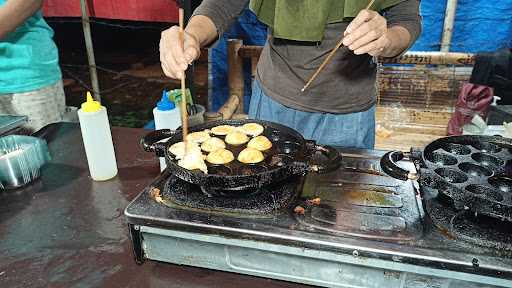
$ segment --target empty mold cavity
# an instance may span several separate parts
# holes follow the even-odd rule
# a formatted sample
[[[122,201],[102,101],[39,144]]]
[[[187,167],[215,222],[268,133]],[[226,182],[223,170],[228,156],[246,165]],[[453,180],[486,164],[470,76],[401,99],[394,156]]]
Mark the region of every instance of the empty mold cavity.
[[[498,167],[504,164],[504,161],[492,155],[491,155],[484,153],[476,153],[472,155],[471,154],[472,159],[484,166],[491,167]]]
[[[471,149],[470,148],[463,145],[452,143],[445,143],[440,147],[444,150],[452,154],[459,155],[467,155],[471,153]]]
[[[468,177],[463,173],[459,171],[453,169],[445,168],[439,168],[434,171],[445,180],[450,183],[462,183],[468,180]]]
[[[501,151],[502,149],[502,148],[494,144],[486,142],[479,142],[472,144],[473,147],[481,151],[481,152],[490,153],[496,153]]]
[[[493,188],[481,185],[471,184],[473,185],[469,185],[464,189],[467,191],[474,194],[480,195],[491,200],[499,202],[503,201],[503,197],[499,192],[494,189]]]
[[[482,166],[475,164],[467,162],[465,162],[458,165],[459,169],[468,174],[472,176],[479,177],[486,176],[490,176],[492,175],[492,171]]]

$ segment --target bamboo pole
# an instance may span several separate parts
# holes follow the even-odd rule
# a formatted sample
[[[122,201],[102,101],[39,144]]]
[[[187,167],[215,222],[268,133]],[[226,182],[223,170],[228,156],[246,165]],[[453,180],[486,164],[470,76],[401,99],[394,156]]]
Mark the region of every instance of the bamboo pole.
[[[242,40],[236,39],[228,40],[228,47],[227,51],[228,55],[228,79],[230,95],[235,95],[239,98],[238,105],[239,105],[236,110],[236,113],[243,113],[244,101],[244,88],[243,65],[243,58],[239,55],[239,51],[243,44]]]
[[[208,49],[208,81],[207,106],[207,111],[211,111],[213,106],[213,58],[212,53],[213,49]]]
[[[238,95],[232,94],[224,104],[218,111],[222,116],[222,119],[226,120],[227,119],[231,119],[231,118],[236,111],[239,106],[239,99]]]
[[[457,5],[458,0],[448,0],[446,6],[446,10],[445,14],[444,25],[441,43],[441,47],[440,51],[443,52],[447,52],[450,50],[451,42],[453,31],[455,17]]]
[[[470,53],[461,53],[439,52],[408,52],[403,55],[399,57],[393,58],[387,58],[379,57],[378,60],[379,63],[406,64],[429,65],[473,65],[475,62],[475,55]]]
[[[223,119],[223,115],[221,113],[217,112],[205,112],[204,114],[205,122],[209,122],[218,120],[222,120]]]
[[[391,58],[378,57],[378,63],[395,64],[407,64],[430,65],[473,65],[475,61],[475,55],[470,53],[437,52],[408,52],[399,57]],[[262,50],[261,46],[244,45],[239,50],[239,55],[244,58],[258,59]]]
[[[82,22],[84,37],[88,59],[89,68],[92,87],[92,92],[93,96],[97,101],[101,102],[101,98],[99,84],[96,67],[94,51],[91,34],[90,23],[87,6],[86,0],[80,0],[82,19],[81,17]]]

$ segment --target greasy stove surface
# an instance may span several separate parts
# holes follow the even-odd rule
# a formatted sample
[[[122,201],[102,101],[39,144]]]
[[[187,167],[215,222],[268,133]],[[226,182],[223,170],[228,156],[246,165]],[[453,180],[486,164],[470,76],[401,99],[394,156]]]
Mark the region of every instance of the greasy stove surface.
[[[298,221],[306,227],[311,228],[335,235],[345,235],[387,241],[408,241],[420,238],[423,232],[422,211],[417,201],[415,190],[412,183],[397,181],[384,175],[371,159],[365,159],[365,155],[346,154],[343,163],[344,168],[332,173],[307,177],[302,190],[302,197],[308,199],[320,198],[320,205],[308,205],[308,201],[303,202],[308,206],[304,215],[295,215]]]
[[[413,264],[433,268],[439,268],[476,274],[504,277],[512,280],[512,259],[509,252],[486,248],[456,239],[436,228],[425,215],[413,182],[403,182],[386,176],[380,172],[379,159],[382,153],[376,151],[342,150],[344,157],[343,164],[344,168],[328,174],[318,175],[310,174],[299,188],[300,197],[286,209],[277,210],[269,217],[243,217],[180,207],[157,202],[151,197],[150,189],[155,188],[163,189],[170,176],[164,174],[148,187],[126,208],[125,214],[131,224],[159,227],[175,230],[238,237],[259,241],[352,254],[356,251],[361,257],[376,258]],[[303,215],[293,212],[297,205],[306,209]],[[307,200],[319,197],[321,205],[313,205]],[[407,168],[413,168],[412,163],[406,163]]]

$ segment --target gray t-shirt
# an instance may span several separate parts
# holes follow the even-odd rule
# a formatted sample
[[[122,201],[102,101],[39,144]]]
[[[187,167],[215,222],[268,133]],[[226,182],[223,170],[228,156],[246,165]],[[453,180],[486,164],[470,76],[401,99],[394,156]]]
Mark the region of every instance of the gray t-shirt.
[[[301,92],[302,87],[313,74],[341,38],[349,22],[327,24],[324,39],[319,43],[293,41],[273,38],[270,33],[259,60],[256,76],[261,85],[263,92],[274,100],[288,107],[299,110],[311,112],[338,113],[351,113],[367,110],[375,104],[376,100],[375,94],[376,66],[371,55],[355,55],[349,49],[342,47],[305,92]],[[249,0],[204,0],[200,6],[194,11],[194,15],[203,15],[209,17],[215,25],[220,36],[230,25],[248,4]],[[389,8],[383,12],[389,27],[398,25],[407,29],[411,35],[410,47],[421,33],[421,18],[419,14],[419,0],[407,0]]]

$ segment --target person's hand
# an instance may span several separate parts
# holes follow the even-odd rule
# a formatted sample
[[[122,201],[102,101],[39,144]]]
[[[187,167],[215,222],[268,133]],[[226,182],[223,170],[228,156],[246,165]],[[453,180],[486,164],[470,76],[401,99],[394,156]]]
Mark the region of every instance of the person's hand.
[[[200,56],[200,45],[198,39],[189,33],[185,32],[184,35],[184,48],[180,42],[179,31],[179,26],[174,26],[162,32],[159,46],[161,66],[165,75],[174,79],[182,79],[184,72],[190,64]]]
[[[386,19],[376,12],[369,10],[362,10],[347,27],[344,36],[343,44],[351,50],[357,55],[365,54],[366,53],[373,56],[378,56],[384,53],[387,48],[392,44],[387,34],[388,29]]]

